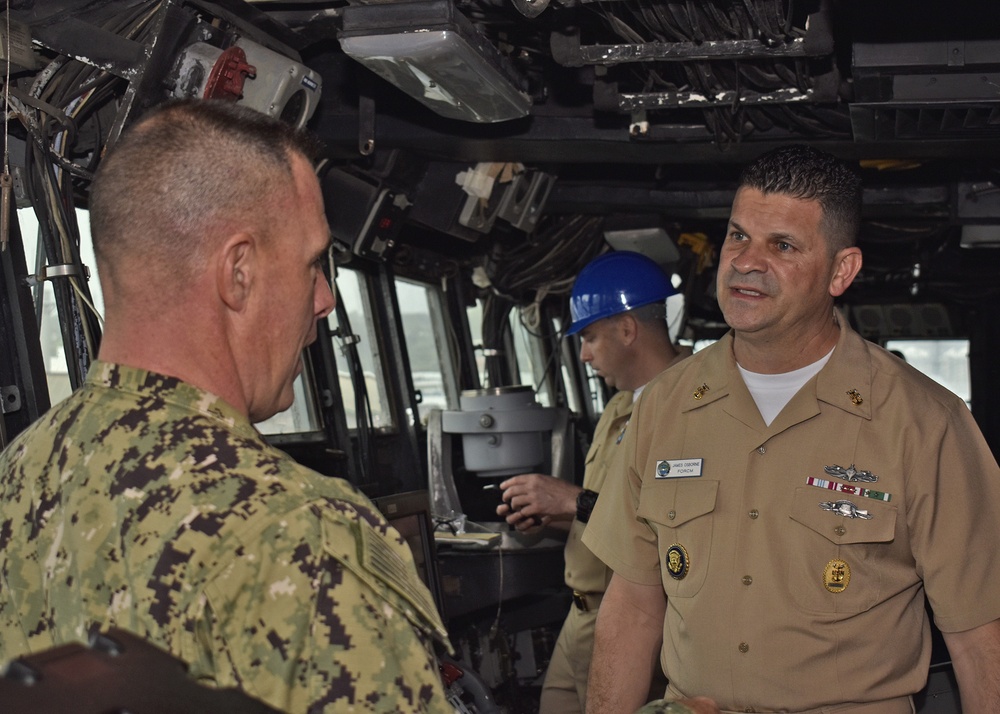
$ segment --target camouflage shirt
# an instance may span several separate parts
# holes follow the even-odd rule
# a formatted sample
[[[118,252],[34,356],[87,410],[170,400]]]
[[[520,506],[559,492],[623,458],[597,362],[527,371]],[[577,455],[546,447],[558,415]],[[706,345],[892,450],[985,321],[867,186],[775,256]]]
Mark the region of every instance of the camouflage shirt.
[[[218,686],[240,688],[271,705],[292,712],[450,712],[429,641],[446,635],[429,593],[417,576],[408,547],[365,497],[344,481],[315,474],[267,444],[247,419],[217,397],[170,377],[97,361],[83,387],[24,432],[0,456],[0,661],[86,637],[91,625],[125,627],[187,661],[193,677]]]

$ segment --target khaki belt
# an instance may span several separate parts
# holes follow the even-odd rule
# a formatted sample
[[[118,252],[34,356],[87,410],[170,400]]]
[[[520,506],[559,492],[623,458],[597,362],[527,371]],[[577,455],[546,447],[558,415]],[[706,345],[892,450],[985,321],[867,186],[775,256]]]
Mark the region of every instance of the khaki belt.
[[[600,603],[603,598],[604,593],[585,593],[573,590],[573,601],[576,608],[583,612],[595,611],[599,608]]]

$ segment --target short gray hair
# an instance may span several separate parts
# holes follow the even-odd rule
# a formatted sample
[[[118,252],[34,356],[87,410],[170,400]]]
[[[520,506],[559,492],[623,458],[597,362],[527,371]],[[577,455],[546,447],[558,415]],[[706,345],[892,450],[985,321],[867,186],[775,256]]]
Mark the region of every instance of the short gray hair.
[[[155,107],[126,132],[102,161],[90,191],[90,213],[94,249],[100,263],[113,268],[122,261],[136,260],[182,280],[203,257],[206,242],[214,232],[235,222],[267,226],[272,219],[269,198],[292,185],[291,155],[300,154],[311,161],[317,145],[308,135],[287,124],[250,109],[226,102],[207,100],[182,100]]]

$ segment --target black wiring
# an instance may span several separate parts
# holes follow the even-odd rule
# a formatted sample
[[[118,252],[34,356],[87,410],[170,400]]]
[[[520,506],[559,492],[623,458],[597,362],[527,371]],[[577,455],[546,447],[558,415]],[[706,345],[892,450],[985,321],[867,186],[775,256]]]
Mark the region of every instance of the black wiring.
[[[729,107],[701,107],[701,112],[705,125],[720,143],[738,142],[752,134],[779,130],[832,139],[851,136],[845,109],[834,102],[822,107],[815,103],[756,103],[759,99],[791,87],[805,95],[814,89],[816,75],[835,71],[830,64],[799,57],[759,56],[724,61],[640,62],[614,66],[608,69],[618,82],[618,92],[663,93],[692,91],[709,97],[732,93],[733,99]],[[636,44],[656,42],[701,44],[710,41],[758,40],[767,47],[778,48],[806,34],[794,0],[677,0],[665,3],[659,0],[626,0],[599,5],[609,37],[597,41]],[[673,103],[648,109],[646,113],[661,116],[664,123],[681,121],[690,108]],[[647,119],[655,126],[655,117]]]
[[[116,112],[126,81],[94,66],[68,57],[58,56],[36,75],[28,101],[17,106],[16,116],[22,123],[29,139],[25,159],[26,190],[38,220],[40,241],[39,264],[76,266],[76,275],[42,281],[35,291],[44,290],[47,282],[53,290],[71,385],[74,389],[81,384],[99,347],[101,328],[99,317],[95,313],[86,274],[93,266],[84,266],[80,253],[80,232],[76,217],[76,206],[85,195],[104,147],[104,124],[99,117],[106,107]],[[150,21],[160,3],[138,5],[129,12],[113,15],[103,23],[103,29],[132,39],[145,40],[152,30]],[[80,143],[85,135],[90,143]]]
[[[375,466],[375,460],[373,440],[374,425],[367,385],[359,352],[357,346],[358,341],[352,330],[346,304],[341,298],[338,290],[335,310],[338,324],[338,328],[334,335],[340,339],[343,354],[354,390],[355,422],[358,445],[358,464],[361,483],[366,485],[372,482]]]
[[[530,310],[537,314],[546,305],[563,304],[579,271],[591,260],[607,248],[600,229],[602,218],[577,215],[572,217],[555,219],[537,231],[529,240],[515,246],[506,246],[499,242],[484,266],[492,287],[484,299],[482,332],[488,387],[509,386],[518,376],[507,372],[514,360],[506,358],[507,346],[513,343],[509,315],[517,306],[523,310],[520,319],[524,325],[524,310]],[[546,368],[558,372],[561,366],[558,344],[559,335],[542,335],[553,339],[552,355]],[[536,325],[546,324],[545,320],[538,318]]]
[[[553,295],[568,294],[577,273],[600,249],[603,244],[603,237],[598,229],[601,219],[597,217],[577,215],[563,221],[551,224],[548,230],[539,231],[527,241],[509,248],[498,243],[486,266],[486,271],[495,290],[518,301],[544,287]],[[587,249],[580,251],[580,245],[586,245]]]

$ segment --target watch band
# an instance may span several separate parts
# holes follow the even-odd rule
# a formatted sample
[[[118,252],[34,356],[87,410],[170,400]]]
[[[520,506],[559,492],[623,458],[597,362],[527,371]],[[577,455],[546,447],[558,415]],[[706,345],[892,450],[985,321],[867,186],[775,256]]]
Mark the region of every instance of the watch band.
[[[588,489],[583,489],[578,495],[576,501],[576,518],[583,523],[588,522],[598,497],[598,493]]]

